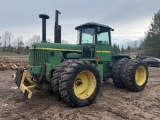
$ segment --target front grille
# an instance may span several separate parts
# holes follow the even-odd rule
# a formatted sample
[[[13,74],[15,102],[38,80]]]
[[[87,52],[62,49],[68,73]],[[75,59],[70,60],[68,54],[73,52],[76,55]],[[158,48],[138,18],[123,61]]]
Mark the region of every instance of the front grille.
[[[42,66],[44,63],[48,63],[49,61],[49,52],[51,51],[47,50],[43,50],[37,49],[38,50],[34,49],[36,50],[32,49],[30,50],[29,65],[32,66]]]

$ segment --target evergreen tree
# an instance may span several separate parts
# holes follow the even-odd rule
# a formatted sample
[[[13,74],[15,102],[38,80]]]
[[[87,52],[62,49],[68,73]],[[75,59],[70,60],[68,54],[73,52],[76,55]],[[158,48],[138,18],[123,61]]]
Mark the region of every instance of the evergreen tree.
[[[121,53],[124,53],[125,49],[124,48],[122,44]]]
[[[120,52],[120,49],[118,45],[114,44],[113,43],[113,47],[111,48],[113,48],[113,52],[116,54]]]
[[[149,29],[146,34],[144,42],[144,46],[145,52],[146,54],[151,56],[155,56],[159,57],[160,55],[160,10],[156,13],[155,13],[153,18],[152,19]]]
[[[130,45],[128,45],[127,50],[129,53],[131,49]]]

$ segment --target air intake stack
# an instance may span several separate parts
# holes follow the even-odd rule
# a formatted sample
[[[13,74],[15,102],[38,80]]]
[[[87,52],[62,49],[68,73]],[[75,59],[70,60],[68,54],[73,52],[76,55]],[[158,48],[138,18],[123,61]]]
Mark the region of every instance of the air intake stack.
[[[61,14],[57,9],[55,12],[55,24],[54,29],[55,27],[54,34],[54,43],[61,43],[61,25],[58,25],[58,15]]]
[[[49,16],[45,14],[40,14],[39,17],[42,18],[42,42],[47,42],[46,39],[46,19],[49,19]]]

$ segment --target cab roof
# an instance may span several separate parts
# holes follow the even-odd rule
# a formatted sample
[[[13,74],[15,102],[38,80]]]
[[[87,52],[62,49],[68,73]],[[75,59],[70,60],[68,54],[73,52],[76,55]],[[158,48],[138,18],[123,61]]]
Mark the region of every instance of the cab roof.
[[[91,27],[89,26],[97,27],[101,27],[109,29],[112,31],[113,31],[115,30],[110,27],[106,25],[101,24],[92,22],[87,22],[89,23],[82,24],[76,27],[75,29],[77,30],[82,27]]]

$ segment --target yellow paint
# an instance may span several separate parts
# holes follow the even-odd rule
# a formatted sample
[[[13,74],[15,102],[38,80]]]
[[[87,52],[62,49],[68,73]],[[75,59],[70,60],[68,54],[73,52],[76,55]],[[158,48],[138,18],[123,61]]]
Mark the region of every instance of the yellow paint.
[[[61,49],[47,48],[37,48],[39,47],[35,48],[36,49],[41,50],[51,50],[64,51],[70,51],[83,52],[81,50],[77,50],[65,49]],[[95,51],[97,52],[110,53],[111,53],[111,51],[107,51],[103,50],[102,51],[100,50]],[[34,48],[30,48],[30,49],[34,49]]]
[[[92,72],[86,70],[81,72],[76,76],[76,78],[74,82],[74,92],[77,97],[81,99],[86,99],[90,97],[93,93],[95,91],[96,85],[96,79]]]
[[[23,93],[24,95],[26,89],[28,91],[28,95],[27,98],[30,99],[31,99],[32,95],[32,91],[31,93],[30,89],[33,89],[38,85],[34,84],[34,83],[31,79],[26,76],[26,70],[24,70],[21,81],[20,85],[20,89]],[[26,80],[32,85],[28,86],[27,87],[24,83],[24,80]]]
[[[30,82],[28,83],[34,84],[34,83],[29,77],[25,75],[26,79]]]
[[[38,85],[31,85],[29,86],[26,87],[30,90],[33,89]]]
[[[111,51],[98,51],[100,50],[96,51],[97,52],[109,53],[111,53]]]
[[[136,71],[135,77],[136,83],[137,85],[141,86],[145,83],[147,76],[146,70],[143,66],[139,66]]]
[[[23,84],[20,85],[20,90],[24,93],[26,89],[28,91],[28,95],[27,98],[30,99],[31,99],[32,95],[32,92]]]
[[[48,48],[36,48],[34,49],[43,50],[53,50],[57,51],[55,50],[60,51],[70,51],[83,52],[81,50],[77,50],[65,49],[60,49]],[[29,49],[33,49],[35,48],[31,48]]]

